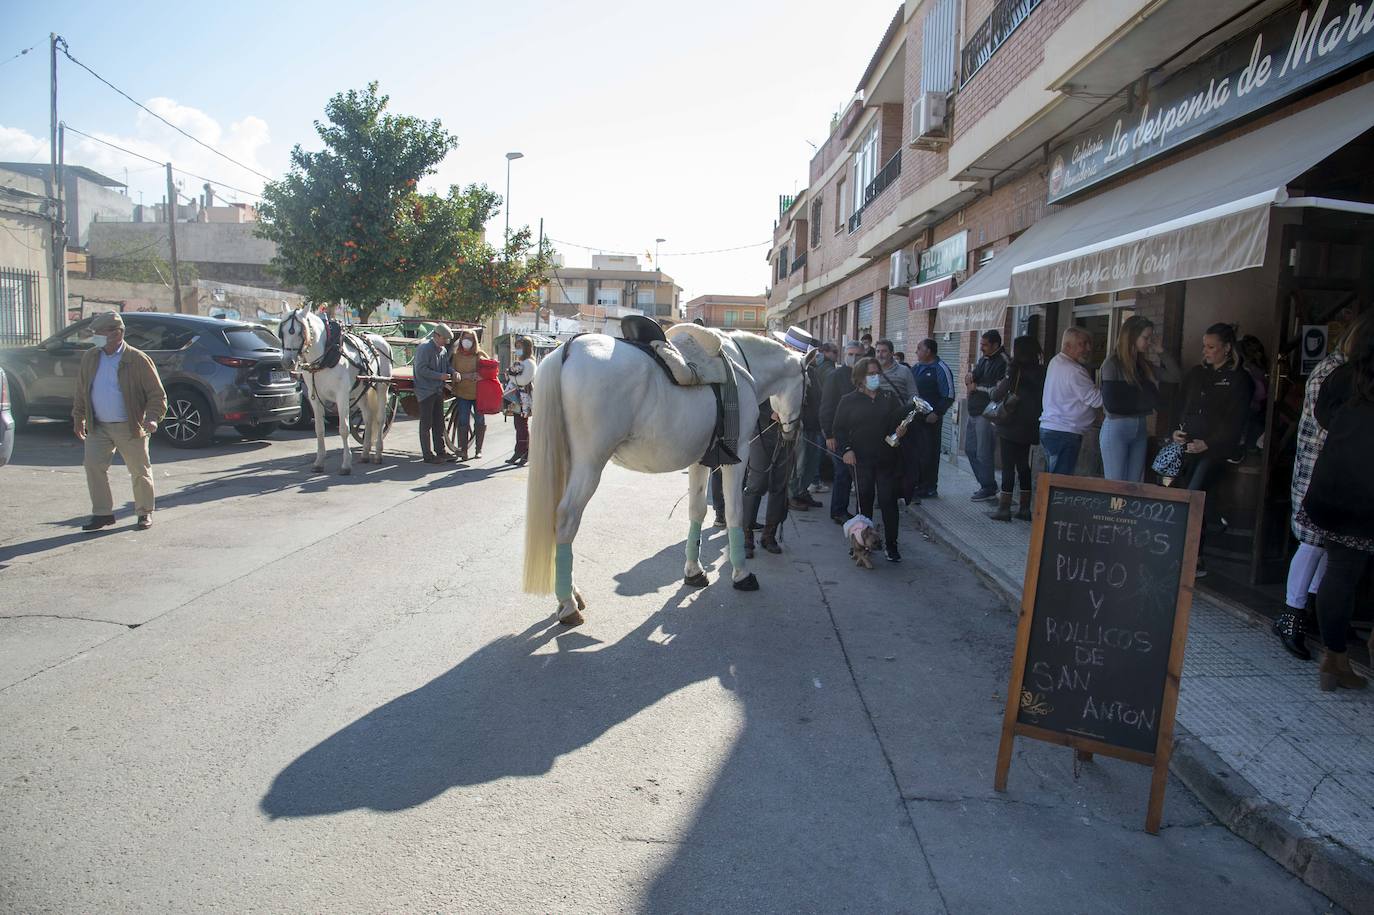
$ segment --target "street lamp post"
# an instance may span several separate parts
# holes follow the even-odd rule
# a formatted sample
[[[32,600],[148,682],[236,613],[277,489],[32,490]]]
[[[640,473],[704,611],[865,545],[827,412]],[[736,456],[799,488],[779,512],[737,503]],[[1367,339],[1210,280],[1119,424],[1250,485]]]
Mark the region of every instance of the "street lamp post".
[[[505,224],[503,240],[503,251],[509,240],[509,216],[511,169],[511,161],[523,157],[523,153],[515,151],[505,153],[507,164],[507,178],[505,204]],[[502,336],[506,335],[508,331],[508,311],[502,310]]]
[[[662,280],[662,274],[661,267],[659,263],[659,245],[667,240],[663,238],[655,238],[654,263],[654,267],[657,275],[655,283],[655,294],[654,315],[657,319],[657,288]]]

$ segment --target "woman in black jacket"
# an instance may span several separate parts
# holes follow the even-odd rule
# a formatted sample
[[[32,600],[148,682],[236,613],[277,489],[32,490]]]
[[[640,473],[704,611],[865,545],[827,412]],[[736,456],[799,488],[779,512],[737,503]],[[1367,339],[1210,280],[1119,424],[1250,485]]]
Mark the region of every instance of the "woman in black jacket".
[[[1020,478],[1020,498],[1017,519],[1030,521],[1032,514],[1032,484],[1030,462],[1030,449],[1039,442],[1039,427],[1046,370],[1041,364],[1042,350],[1037,340],[1030,336],[1020,336],[1013,341],[1011,364],[1007,375],[994,390],[992,399],[1005,405],[1007,397],[1015,395],[1014,405],[1007,415],[994,421],[1000,444],[1002,467],[1002,477],[998,508],[990,517],[995,520],[1012,521],[1011,502],[1017,478]]]
[[[1347,628],[1355,608],[1360,582],[1374,555],[1374,482],[1367,465],[1374,452],[1374,322],[1359,321],[1344,344],[1348,362],[1329,375],[1321,387],[1314,414],[1325,438],[1297,520],[1316,527],[1326,534],[1327,564],[1318,595],[1317,611],[1325,651],[1319,669],[1319,688],[1325,692],[1340,688],[1365,688],[1366,681],[1351,671],[1347,655]],[[1374,656],[1374,636],[1369,645]]]
[[[854,472],[860,513],[872,519],[875,496],[882,515],[887,559],[892,562],[901,562],[898,546],[899,522],[897,496],[902,470],[900,449],[889,446],[883,439],[896,431],[910,407],[883,385],[883,372],[876,359],[865,357],[853,367],[852,381],[856,389],[840,399],[835,413],[833,433],[844,461]]]
[[[1212,509],[1211,490],[1220,479],[1229,459],[1242,453],[1242,438],[1249,413],[1253,382],[1241,363],[1234,326],[1218,323],[1208,328],[1203,337],[1203,363],[1188,370],[1183,383],[1184,405],[1180,430],[1173,433],[1173,440],[1184,445],[1186,458],[1180,479],[1187,489],[1208,492],[1207,509]],[[1205,576],[1200,543],[1196,576]]]

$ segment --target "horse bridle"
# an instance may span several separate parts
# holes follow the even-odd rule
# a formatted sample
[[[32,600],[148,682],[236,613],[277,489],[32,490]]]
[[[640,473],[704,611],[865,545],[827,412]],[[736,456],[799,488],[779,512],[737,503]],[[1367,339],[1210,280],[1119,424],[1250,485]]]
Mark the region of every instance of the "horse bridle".
[[[781,427],[781,433],[784,438],[791,438],[790,432],[802,423],[802,418],[799,410],[797,418],[789,421],[780,418],[775,423]],[[803,396],[805,396],[806,378],[806,370],[810,362],[814,359],[814,354],[819,351],[815,349],[804,355],[800,371],[802,376]],[[753,374],[745,350],[732,340],[736,349],[744,363],[744,368],[752,378]]]
[[[304,318],[300,317],[300,309],[293,309],[283,323],[281,328],[294,333],[299,328],[301,339],[300,346],[288,347],[283,339],[282,350],[284,354],[291,354],[291,360],[299,370],[310,371],[312,366],[304,361],[303,352],[307,344],[308,326]]]

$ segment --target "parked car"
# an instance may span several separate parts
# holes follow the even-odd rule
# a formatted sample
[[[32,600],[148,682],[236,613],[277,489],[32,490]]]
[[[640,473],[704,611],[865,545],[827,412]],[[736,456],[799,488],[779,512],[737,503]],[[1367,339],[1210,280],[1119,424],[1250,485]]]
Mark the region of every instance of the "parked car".
[[[13,449],[16,430],[16,424],[11,411],[7,377],[4,371],[0,368],[0,466],[6,465],[10,459]]]
[[[278,337],[262,325],[196,316],[139,312],[124,314],[126,342],[150,355],[168,394],[168,411],[158,434],[174,447],[190,448],[208,445],[218,427],[229,424],[245,437],[264,437],[276,430],[282,421],[300,413],[297,385],[284,366]],[[21,428],[30,416],[70,418],[77,372],[83,355],[92,345],[89,318],[70,326],[37,346],[0,350],[0,367],[8,371],[15,424]]]

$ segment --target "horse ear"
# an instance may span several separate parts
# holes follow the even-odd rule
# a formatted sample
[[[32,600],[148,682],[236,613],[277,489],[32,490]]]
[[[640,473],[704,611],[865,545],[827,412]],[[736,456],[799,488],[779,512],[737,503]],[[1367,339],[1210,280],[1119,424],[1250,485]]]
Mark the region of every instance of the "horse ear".
[[[810,367],[818,357],[819,353],[819,349],[813,348],[804,356],[804,367]]]

